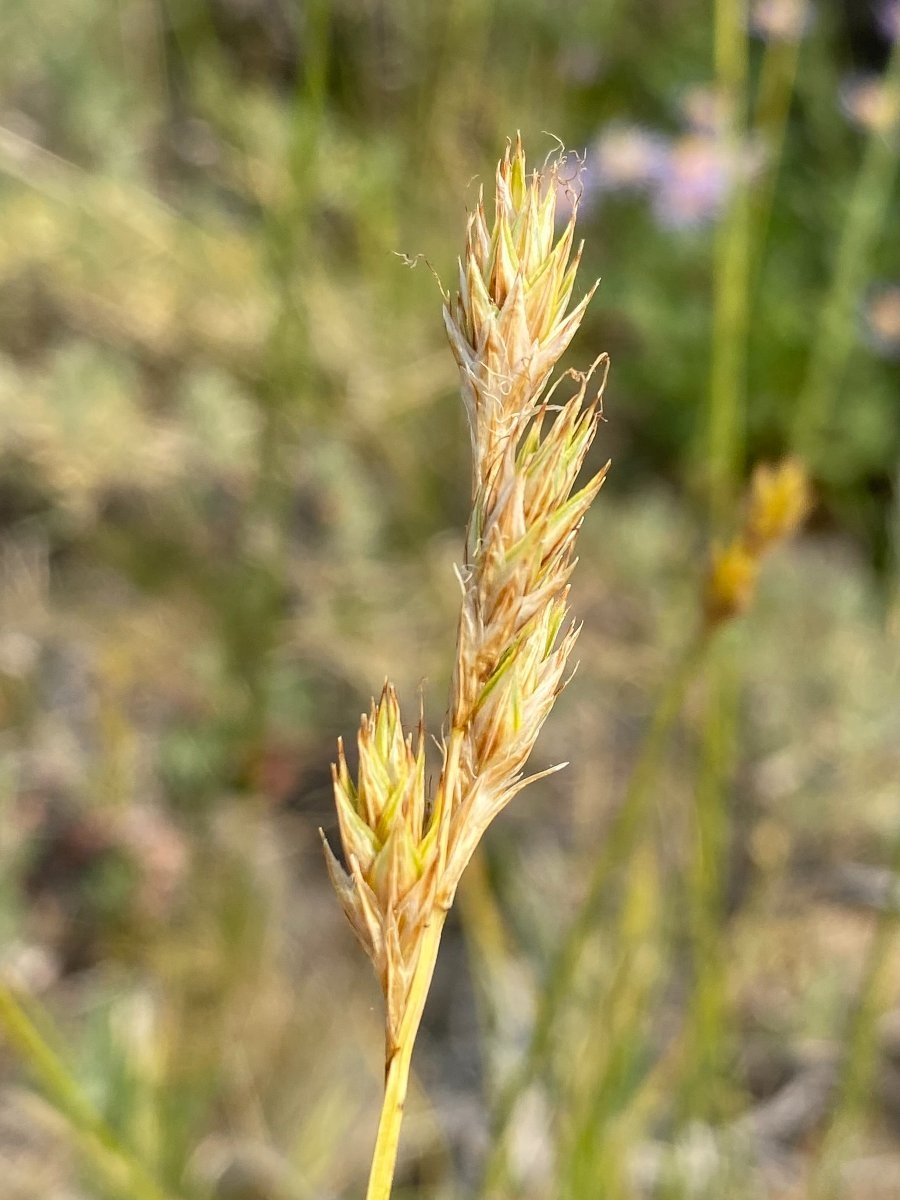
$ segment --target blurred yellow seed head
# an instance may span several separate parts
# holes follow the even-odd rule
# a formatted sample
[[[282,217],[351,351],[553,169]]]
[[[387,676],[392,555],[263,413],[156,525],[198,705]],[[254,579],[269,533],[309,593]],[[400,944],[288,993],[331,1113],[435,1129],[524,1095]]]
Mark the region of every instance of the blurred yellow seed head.
[[[706,587],[706,609],[708,624],[714,625],[738,615],[748,608],[754,595],[759,566],[759,556],[744,545],[739,537],[727,546],[717,546],[714,550]]]
[[[714,547],[706,583],[705,604],[707,626],[711,628],[744,612],[752,602],[761,560],[769,549],[798,530],[809,512],[811,500],[808,478],[803,463],[790,457],[777,465],[759,464],[753,472],[743,527],[729,545]]]
[[[811,500],[808,478],[803,464],[798,459],[790,458],[775,466],[760,464],[753,473],[746,523],[746,539],[748,544],[766,547],[789,536],[798,529],[808,514]]]

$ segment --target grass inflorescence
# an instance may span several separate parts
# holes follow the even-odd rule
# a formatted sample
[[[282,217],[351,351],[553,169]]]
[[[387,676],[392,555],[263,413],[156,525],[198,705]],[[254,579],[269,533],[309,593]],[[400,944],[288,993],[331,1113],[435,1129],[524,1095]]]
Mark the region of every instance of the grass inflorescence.
[[[607,472],[605,467],[576,490],[576,484],[597,429],[602,386],[587,398],[593,371],[575,378],[575,393],[564,399],[550,375],[579,325],[592,291],[568,312],[581,250],[571,261],[577,204],[558,238],[555,225],[561,162],[529,175],[520,138],[497,166],[494,226],[488,224],[482,198],[469,218],[456,296],[445,295],[444,319],[459,373],[472,442],[472,507],[463,562],[458,572],[462,598],[447,728],[442,741],[442,768],[433,794],[426,795],[422,727],[415,742],[403,734],[396,692],[388,684],[359,731],[359,777],[352,781],[341,746],[334,781],[346,872],[325,844],[330,874],[341,903],[381,982],[386,1012],[386,1089],[368,1194],[374,1200],[389,1195],[412,1050],[437,953],[441,930],[463,873],[489,823],[534,777],[524,775],[530,752],[561,688],[578,630],[568,622],[568,586],[578,529]]]

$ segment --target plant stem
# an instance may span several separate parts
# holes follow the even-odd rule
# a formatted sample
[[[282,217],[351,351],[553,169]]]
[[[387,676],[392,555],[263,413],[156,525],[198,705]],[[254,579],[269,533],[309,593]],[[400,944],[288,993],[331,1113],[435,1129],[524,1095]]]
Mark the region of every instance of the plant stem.
[[[752,219],[752,245],[757,277],[764,259],[763,250],[767,237],[784,149],[788,121],[800,56],[801,38],[784,40],[772,40],[767,45],[761,66],[754,120],[755,133],[764,137],[768,156],[766,167],[751,199]]]
[[[811,1200],[832,1200],[840,1194],[837,1177],[841,1154],[855,1126],[866,1114],[877,1091],[874,1078],[878,1067],[878,1020],[892,1002],[891,957],[898,930],[898,912],[894,898],[888,894],[877,920],[864,966],[861,980],[842,1043],[845,1048],[836,1101],[820,1144],[809,1192]],[[889,872],[894,879],[900,869],[900,838],[896,838],[889,860]]]
[[[593,930],[612,870],[625,862],[640,831],[669,734],[680,712],[687,689],[705,658],[709,637],[704,633],[692,639],[672,673],[658,701],[623,801],[615,816],[590,880],[586,895],[556,954],[550,969],[526,1053],[519,1067],[503,1089],[495,1106],[491,1154],[485,1171],[480,1195],[490,1195],[504,1177],[506,1168],[506,1140],[516,1101],[530,1083],[548,1050],[558,1013],[569,990],[583,951]]]
[[[168,1200],[167,1195],[145,1169],[120,1142],[116,1135],[93,1108],[77,1081],[34,1024],[11,988],[0,984],[0,1023],[10,1043],[31,1069],[48,1096],[76,1130],[85,1154],[107,1181],[114,1185],[119,1194],[129,1196],[136,1200]]]
[[[392,1186],[414,1046],[435,968],[443,928],[453,897],[449,895],[434,905],[423,935],[404,1011],[393,1044],[387,1047],[384,1096],[365,1200],[389,1200]],[[459,773],[459,757],[465,726],[455,721],[448,744],[442,783],[441,807],[453,804],[457,796]]]
[[[855,183],[849,198],[835,258],[831,285],[823,307],[816,340],[813,345],[805,383],[797,401],[793,426],[793,443],[799,452],[814,462],[826,434],[835,399],[839,395],[848,359],[856,337],[857,326],[853,312],[862,284],[870,268],[872,251],[889,203],[898,161],[895,133],[874,127],[869,134]],[[900,41],[896,41],[881,84],[886,89],[900,88]]]
[[[390,1200],[413,1049],[436,962],[446,912],[435,908],[424,935],[407,1002],[397,1038],[397,1046],[387,1061],[384,1096],[366,1196],[366,1200]]]
[[[727,1028],[724,923],[730,813],[728,799],[734,764],[740,681],[738,660],[731,642],[720,642],[716,654],[710,656],[707,675],[708,692],[704,719],[702,757],[695,801],[695,854],[689,878],[689,906],[694,944],[694,984],[688,1023],[688,1065],[683,1087],[683,1103],[688,1115],[708,1120],[718,1119]]]
[[[749,189],[741,175],[748,111],[748,52],[746,6],[741,0],[715,0],[715,83],[725,109],[725,139],[736,171],[730,203],[716,232],[713,284],[713,303],[708,440],[709,517],[712,533],[721,537],[733,523],[739,481],[743,467],[746,418],[748,325],[753,227]],[[722,993],[722,954],[721,904],[726,816],[726,794],[737,705],[733,655],[726,644],[708,665],[709,693],[703,731],[703,761],[696,797],[696,852],[690,890],[693,923],[695,977],[690,1026],[697,1039],[697,1054],[692,1058],[685,1087],[688,1107],[705,1103],[709,1097],[698,1095],[708,1083],[716,1082],[725,1022]]]
[[[744,6],[739,0],[715,0],[715,58],[717,91],[725,108],[725,139],[735,175],[731,200],[716,233],[708,451],[710,497],[714,525],[720,533],[732,515],[742,457],[746,359],[750,256],[749,196],[746,182],[740,178],[746,120],[747,42]]]
[[[622,864],[631,851],[652,795],[652,789],[669,734],[681,710],[686,690],[697,669],[706,649],[706,638],[701,638],[691,644],[668,681],[653,713],[648,731],[626,793],[591,876],[586,896],[560,948],[552,969],[544,1003],[539,1014],[536,1031],[538,1057],[545,1051],[559,1005],[569,989],[583,949],[595,924],[612,869]]]

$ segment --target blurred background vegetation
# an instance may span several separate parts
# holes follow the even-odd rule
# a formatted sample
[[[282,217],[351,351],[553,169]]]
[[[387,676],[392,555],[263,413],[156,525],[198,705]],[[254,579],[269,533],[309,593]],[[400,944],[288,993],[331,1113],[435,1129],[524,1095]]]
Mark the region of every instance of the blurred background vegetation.
[[[900,1197],[900,953],[894,933],[900,893],[900,499],[900,211],[895,178],[900,133],[900,4],[888,2],[537,0],[52,0],[1,0],[0,37],[0,1194],[3,1200],[329,1200],[361,1195],[378,1112],[382,1028],[376,984],[328,890],[316,829],[333,825],[327,764],[389,673],[413,718],[420,688],[431,731],[438,732],[452,663],[458,559],[469,498],[468,439],[440,317],[441,292],[419,254],[450,284],[469,206],[517,128],[536,164],[562,140],[582,156],[583,283],[603,277],[569,360],[584,367],[603,349],[614,361],[598,451],[614,468],[583,532],[572,605],[583,622],[579,669],[538,746],[538,764],[573,763],[522,798],[493,829],[449,927],[417,1057],[397,1184],[398,1197],[584,1200],[648,1197]],[[691,651],[712,540],[732,533],[751,466],[794,452],[806,463],[816,500],[805,534],[766,563],[756,605],[700,656]]]

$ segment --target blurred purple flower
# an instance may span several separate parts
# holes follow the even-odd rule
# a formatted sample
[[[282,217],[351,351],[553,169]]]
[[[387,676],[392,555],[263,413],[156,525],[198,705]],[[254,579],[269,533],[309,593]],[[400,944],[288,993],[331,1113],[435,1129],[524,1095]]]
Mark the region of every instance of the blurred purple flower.
[[[724,208],[735,186],[751,177],[760,165],[761,156],[757,147],[748,146],[735,150],[718,137],[689,133],[673,144],[667,157],[665,170],[658,177],[654,191],[654,212],[661,225],[676,229],[691,228],[713,220]]]
[[[811,26],[813,15],[812,4],[807,0],[756,0],[751,12],[750,25],[752,32],[765,41],[795,42],[801,40]]]
[[[879,75],[855,75],[846,78],[840,86],[839,95],[841,107],[844,113],[855,125],[868,132],[890,133],[900,122],[900,89],[887,83]]]
[[[867,341],[876,352],[888,358],[900,358],[900,283],[885,283],[872,288],[864,302],[863,311]]]
[[[663,135],[636,126],[612,124],[604,129],[596,140],[588,157],[586,188],[600,193],[624,190],[641,190],[651,186],[664,168],[668,152],[668,141]]]
[[[885,36],[892,41],[900,41],[900,0],[884,0],[879,7],[877,15],[878,24]]]
[[[693,132],[706,135],[715,135],[722,131],[726,124],[726,108],[721,94],[713,87],[706,85],[695,85],[687,90],[682,96],[680,106],[686,123]]]
[[[670,229],[687,229],[713,220],[723,210],[736,184],[748,180],[762,162],[761,146],[748,143],[736,146],[724,136],[724,113],[716,91],[705,85],[692,88],[683,97],[680,108],[689,130],[676,139],[635,125],[613,123],[602,129],[589,153],[582,182],[584,197],[589,202],[611,192],[648,193],[652,198],[653,212],[659,224]]]

